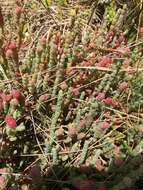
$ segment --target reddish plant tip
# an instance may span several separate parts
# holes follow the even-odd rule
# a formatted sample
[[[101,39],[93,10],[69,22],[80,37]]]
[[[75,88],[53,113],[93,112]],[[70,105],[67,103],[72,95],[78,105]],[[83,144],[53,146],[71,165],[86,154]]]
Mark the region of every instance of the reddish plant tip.
[[[9,170],[9,168],[0,168],[0,174],[11,172]]]
[[[123,34],[121,34],[118,38],[115,43],[115,46],[112,48],[116,48],[119,47],[122,43],[122,41],[123,43],[125,39]]]
[[[84,60],[81,64],[81,66],[91,66],[91,61],[89,60]]]
[[[96,66],[101,67],[107,67],[112,63],[112,59],[111,58],[107,56],[103,56],[100,61],[96,64]]]
[[[98,171],[102,171],[104,168],[102,161],[99,159],[97,159],[96,164],[96,168]]]
[[[7,58],[11,58],[13,55],[13,53],[11,49],[8,49],[6,52],[6,56]]]
[[[112,99],[114,98],[108,97],[102,101],[104,102],[104,103],[111,106],[116,107],[118,107],[119,106],[118,102],[117,102],[114,100]]]
[[[101,123],[100,126],[102,129],[108,129],[110,126],[111,125],[107,122],[105,121]]]
[[[7,181],[5,177],[4,176],[0,176],[0,189],[5,189],[7,184]]]
[[[68,128],[68,133],[70,137],[74,137],[76,134],[76,130],[75,126],[71,125],[69,125]]]
[[[13,98],[10,102],[11,105],[15,107],[18,106],[19,102],[16,98]]]
[[[143,38],[143,27],[140,27],[139,32],[139,37],[142,38]]]
[[[139,32],[141,34],[143,34],[143,27],[140,27]]]
[[[72,92],[74,96],[80,95],[79,94],[79,89],[77,88],[72,88]]]
[[[20,15],[22,15],[20,14],[24,12],[24,11],[23,7],[17,5],[15,11],[17,16],[18,15],[19,16]]]
[[[85,126],[87,121],[86,120],[84,117],[83,119],[81,119],[78,127],[81,128]]]
[[[41,95],[39,98],[39,100],[43,102],[48,100],[50,97],[50,95],[48,94],[43,94],[45,95]]]
[[[5,121],[8,127],[11,128],[16,128],[17,124],[16,126],[16,121],[12,116],[8,115],[5,117]]]
[[[114,33],[113,31],[109,31],[107,34],[108,39],[109,37],[113,37]]]
[[[127,59],[125,59],[123,63],[123,66],[128,67],[130,63],[131,62]]]
[[[124,47],[126,48],[117,48],[117,52],[118,52],[124,55],[125,54],[131,53],[130,52],[130,51],[129,47]]]
[[[121,34],[118,39],[118,41],[117,39],[118,43],[120,43],[121,44],[125,39],[123,34]]]
[[[119,84],[119,89],[124,90],[128,88],[129,86],[127,82],[123,82]]]
[[[18,99],[19,100],[22,96],[21,92],[18,90],[14,89],[11,91],[11,95],[14,96],[12,97]]]
[[[120,152],[120,147],[116,146],[113,150],[115,154],[119,154]]]
[[[105,99],[105,93],[101,93],[103,92],[99,93],[98,94],[96,97],[97,102],[98,101],[103,101],[101,100]]]
[[[2,99],[4,103],[9,102],[10,101],[12,97],[11,94],[9,94],[1,93],[0,96]]]
[[[110,97],[106,97],[108,98],[104,99],[104,101],[103,101],[105,104],[112,105],[113,101],[114,100]]]
[[[59,45],[57,48],[57,53],[59,53],[61,55],[63,52],[63,48]]]
[[[15,42],[11,42],[8,47],[8,49],[13,50],[17,48],[16,43]]]
[[[62,82],[62,84],[60,86],[62,90],[66,90],[68,88],[68,84],[67,86],[66,82]]]

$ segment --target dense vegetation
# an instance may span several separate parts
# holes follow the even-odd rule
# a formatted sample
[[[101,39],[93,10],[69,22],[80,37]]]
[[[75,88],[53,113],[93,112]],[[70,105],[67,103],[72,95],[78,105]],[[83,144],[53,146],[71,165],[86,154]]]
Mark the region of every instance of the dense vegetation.
[[[74,189],[81,190],[115,190],[143,188],[141,182],[143,175],[143,158],[142,154],[143,144],[143,51],[143,34],[142,1],[116,1],[104,0],[100,1],[88,0],[71,1],[61,0],[54,1],[50,0],[28,1],[17,1],[8,11],[2,5],[0,11],[0,189],[19,190],[53,189],[70,190]]]

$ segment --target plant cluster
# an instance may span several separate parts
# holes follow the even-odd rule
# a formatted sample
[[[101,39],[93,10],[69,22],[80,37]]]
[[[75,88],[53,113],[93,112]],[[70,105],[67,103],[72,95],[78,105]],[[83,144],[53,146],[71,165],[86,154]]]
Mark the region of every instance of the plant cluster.
[[[46,182],[46,176],[50,176],[49,168],[61,165],[68,168],[69,167],[74,168],[73,172],[66,171],[61,177],[61,171],[55,174],[63,181],[69,173],[69,183],[61,184],[61,188],[67,188],[71,185],[80,190],[87,189],[110,189],[117,190],[128,188],[133,184],[143,175],[142,162],[142,156],[139,156],[143,147],[142,138],[143,130],[142,125],[143,121],[142,108],[143,102],[142,95],[143,91],[142,80],[142,43],[131,43],[129,37],[130,29],[126,28],[127,12],[127,8],[126,4],[111,13],[111,7],[107,7],[104,13],[102,21],[95,26],[86,24],[88,13],[84,15],[77,9],[71,12],[70,18],[66,24],[56,25],[55,23],[45,31],[41,32],[35,37],[37,31],[30,33],[30,29],[27,33],[29,24],[26,15],[28,9],[28,5],[24,7],[18,3],[15,9],[14,16],[8,19],[4,19],[2,10],[0,13],[0,27],[1,31],[0,36],[0,134],[1,138],[0,143],[0,189],[6,188],[13,179],[13,173],[23,173],[21,175],[27,176],[32,178],[33,188],[46,188],[45,184],[40,181],[36,183],[42,175]],[[10,188],[20,188],[16,181]],[[32,164],[35,163],[39,166],[29,169]],[[14,22],[18,23],[17,26],[10,27]],[[119,173],[123,175],[116,175]]]

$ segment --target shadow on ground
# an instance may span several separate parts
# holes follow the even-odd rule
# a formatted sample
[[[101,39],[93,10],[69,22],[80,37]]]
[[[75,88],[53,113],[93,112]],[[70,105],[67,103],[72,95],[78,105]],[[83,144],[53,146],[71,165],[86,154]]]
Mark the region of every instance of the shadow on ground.
[[[29,175],[31,179],[31,183],[32,185],[31,189],[34,190],[121,190],[119,189],[126,190],[143,190],[143,155],[141,154],[122,162],[121,160],[118,160],[118,167],[117,164],[117,159],[116,161],[116,165],[113,161],[108,168],[101,171],[97,170],[97,167],[92,166],[88,166],[84,164],[79,167],[69,167],[61,165],[56,165],[49,168],[45,171],[45,175],[41,177],[40,174],[39,166],[37,165],[32,168]]]

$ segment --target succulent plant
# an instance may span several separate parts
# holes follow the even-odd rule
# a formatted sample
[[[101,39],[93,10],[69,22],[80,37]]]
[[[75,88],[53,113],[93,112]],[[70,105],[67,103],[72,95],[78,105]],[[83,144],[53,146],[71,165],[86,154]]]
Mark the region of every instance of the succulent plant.
[[[142,159],[137,160],[131,159],[132,155],[137,156],[142,145],[140,137],[142,133],[141,125],[143,121],[142,116],[142,43],[134,44],[130,44],[129,39],[129,34],[130,30],[126,27],[127,13],[127,5],[125,4],[120,8],[114,7],[110,1],[104,12],[102,21],[95,26],[91,22],[88,26],[86,20],[83,19],[84,15],[77,11],[75,14],[71,14],[71,20],[67,22],[66,26],[53,24],[48,31],[40,32],[36,38],[36,34],[29,33],[29,39],[26,34],[24,27],[28,28],[29,24],[25,18],[25,13],[29,11],[27,6],[24,7],[18,4],[15,10],[16,21],[18,25],[10,30],[9,21],[4,19],[0,10],[0,27],[1,31],[0,40],[0,122],[2,129],[3,138],[0,153],[3,157],[10,157],[13,153],[13,158],[23,155],[38,155],[40,161],[39,165],[43,171],[51,166],[56,166],[60,164],[67,167],[70,165],[73,167],[92,166],[94,169],[95,177],[99,178],[99,172],[104,171],[104,180],[108,180],[108,186],[112,189],[118,189],[129,188],[142,175],[142,171],[135,163],[141,164],[142,169]],[[13,162],[6,160],[6,164],[10,164],[18,172],[34,161],[30,158],[26,158],[21,161]],[[118,176],[117,179],[113,179],[119,170],[118,166],[126,160],[132,163],[132,167],[127,166],[122,170],[123,176]],[[112,165],[113,165],[111,178],[107,176],[110,171]],[[137,176],[131,171],[136,171]],[[34,34],[34,41],[28,40],[33,38]],[[115,164],[118,169],[116,173]],[[4,178],[0,179],[3,183]],[[10,35],[14,32],[14,36]]]

